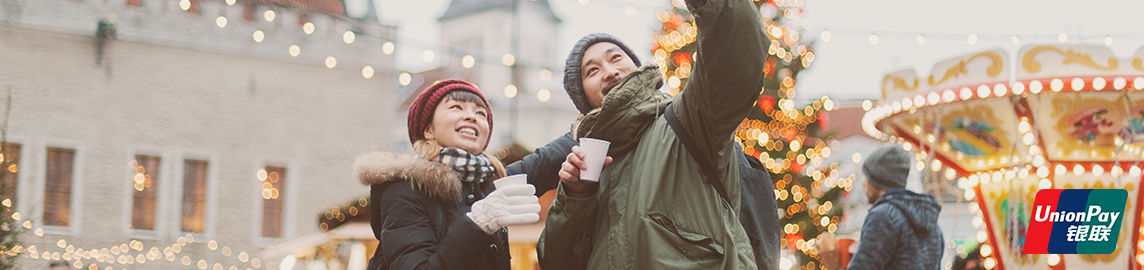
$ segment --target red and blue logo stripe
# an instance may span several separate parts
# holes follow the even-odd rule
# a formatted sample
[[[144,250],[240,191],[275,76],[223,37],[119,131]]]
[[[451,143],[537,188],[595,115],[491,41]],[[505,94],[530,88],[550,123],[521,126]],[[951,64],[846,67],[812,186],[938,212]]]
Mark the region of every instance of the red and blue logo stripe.
[[[1127,191],[1123,189],[1043,189],[1036,194],[1024,247],[1025,254],[1109,254],[1115,251],[1127,198]]]

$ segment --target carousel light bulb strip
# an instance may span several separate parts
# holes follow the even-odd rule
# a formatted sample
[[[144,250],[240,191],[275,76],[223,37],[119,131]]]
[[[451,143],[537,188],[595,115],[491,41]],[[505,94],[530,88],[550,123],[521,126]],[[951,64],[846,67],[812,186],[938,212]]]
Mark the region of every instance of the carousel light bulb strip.
[[[1032,158],[1027,162],[1033,166],[1031,173],[1036,175],[1039,179],[1037,183],[1038,189],[1048,189],[1055,186],[1055,175],[1051,168],[1053,164],[1047,157],[1044,150],[1046,147],[1045,142],[1036,126],[1036,120],[1027,99],[1022,98],[1020,99],[1015,99],[1014,111],[1019,120],[1018,126],[1017,130],[1021,139],[1022,144],[1027,147],[1026,154]],[[1014,90],[1025,88],[1026,83],[1021,81],[1016,81],[1011,84]],[[1014,96],[1021,94],[1014,92]]]
[[[1032,94],[1047,93],[1093,91],[1107,91],[1144,90],[1144,76],[1134,75],[1104,75],[1100,76],[1073,76],[1051,77],[1018,80],[1010,84],[1002,82],[991,82],[954,87],[923,94],[918,94],[912,97],[906,97],[888,104],[879,104],[862,117],[863,130],[873,137],[879,139],[885,139],[890,136],[879,131],[876,127],[882,120],[902,114],[912,112],[930,106],[953,103],[960,101],[965,101],[1004,97],[1008,95],[1026,96]],[[1070,81],[1066,87],[1065,80]],[[955,94],[959,98],[952,98]]]
[[[1133,223],[1137,229],[1129,231],[1132,232],[1131,243],[1136,243],[1131,246],[1133,255],[1129,257],[1130,263],[1136,264],[1136,268],[1144,268],[1144,239],[1141,238],[1144,233],[1144,224],[1141,224],[1142,218],[1144,218],[1144,210],[1140,206],[1144,201],[1144,190],[1139,185],[1144,184],[1144,177],[1140,177],[1140,170],[1136,167],[1141,164],[1139,160],[1132,165],[1129,175],[1137,178],[1136,210],[1133,216]],[[1125,94],[1125,108],[1126,112],[1130,111],[1131,101]],[[1125,80],[1117,79],[1113,85],[1118,87],[1125,85]],[[1122,149],[1132,146],[1128,143],[1124,143],[1117,148]],[[1139,155],[1139,148],[1133,149],[1130,148],[1129,151]],[[1114,167],[1113,175],[1115,178],[1116,174]]]
[[[952,169],[959,175],[968,175],[971,173],[960,166],[951,160],[941,155],[934,155],[935,160],[937,160],[947,169]],[[908,152],[915,148],[919,151],[931,151],[929,147],[921,144],[918,139],[906,136],[907,137],[894,137],[904,141],[903,146]],[[900,134],[906,134],[905,131],[896,126],[891,128]]]
[[[975,185],[972,190],[975,195],[973,200],[977,203],[981,211],[980,214],[982,219],[986,219],[991,216],[984,199],[981,198],[982,194],[982,189],[981,185]],[[983,261],[993,261],[993,264],[985,263],[986,269],[992,269],[995,267],[1000,270],[1004,270],[1004,266],[998,263],[996,263],[1002,259],[1000,252],[993,252],[988,256],[982,255]],[[985,220],[984,224],[988,233],[986,233],[987,237],[988,245],[994,247],[998,246],[998,242],[994,233],[994,227],[993,222],[989,222]]]
[[[1136,204],[1135,214],[1133,218],[1135,226],[1138,230],[1131,230],[1132,234],[1132,243],[1136,243],[1132,247],[1133,252],[1130,261],[1136,265],[1137,269],[1144,268],[1144,238],[1141,237],[1144,235],[1144,224],[1140,224],[1144,219],[1144,210],[1141,206],[1144,202],[1144,187],[1139,186],[1144,183],[1144,176],[1139,175],[1140,170],[1136,170],[1137,184]]]

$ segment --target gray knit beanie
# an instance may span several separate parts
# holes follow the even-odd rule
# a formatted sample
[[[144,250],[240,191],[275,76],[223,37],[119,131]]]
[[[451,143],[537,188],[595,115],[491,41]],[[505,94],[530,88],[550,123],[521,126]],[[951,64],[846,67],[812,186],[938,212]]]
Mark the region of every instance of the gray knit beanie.
[[[869,155],[862,166],[862,170],[870,183],[879,188],[884,190],[899,189],[905,188],[909,174],[911,169],[910,154],[899,146],[895,145],[878,148],[877,150]]]
[[[596,43],[603,42],[609,42],[617,45],[623,52],[629,56],[637,67],[641,65],[640,61],[630,48],[613,36],[605,33],[595,33],[584,36],[576,42],[567,58],[564,73],[564,87],[570,98],[576,107],[581,113],[585,114],[593,109],[588,100],[583,88],[581,76],[581,65],[585,50]]]

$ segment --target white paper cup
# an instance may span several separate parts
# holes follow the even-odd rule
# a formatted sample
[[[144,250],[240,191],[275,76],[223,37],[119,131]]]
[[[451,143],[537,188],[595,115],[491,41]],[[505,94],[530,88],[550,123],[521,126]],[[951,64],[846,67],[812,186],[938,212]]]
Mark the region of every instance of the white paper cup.
[[[580,148],[584,156],[584,162],[588,169],[586,170],[581,170],[580,180],[584,180],[598,182],[608,150],[610,146],[610,142],[602,140],[590,138],[580,138]]]
[[[497,189],[500,189],[507,186],[527,184],[527,174],[519,174],[505,177],[494,181],[494,184]]]

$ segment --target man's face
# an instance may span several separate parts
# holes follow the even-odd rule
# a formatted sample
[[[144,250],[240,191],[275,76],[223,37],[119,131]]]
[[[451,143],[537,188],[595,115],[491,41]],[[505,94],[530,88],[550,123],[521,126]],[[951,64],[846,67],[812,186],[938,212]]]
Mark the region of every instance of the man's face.
[[[583,87],[589,103],[593,108],[597,108],[601,107],[605,95],[625,77],[638,69],[633,60],[616,44],[609,42],[600,42],[590,46],[586,49],[581,62],[581,78]]]
[[[868,199],[868,204],[872,204],[876,203],[882,194],[882,191],[872,184],[868,179],[865,183],[865,192]]]

